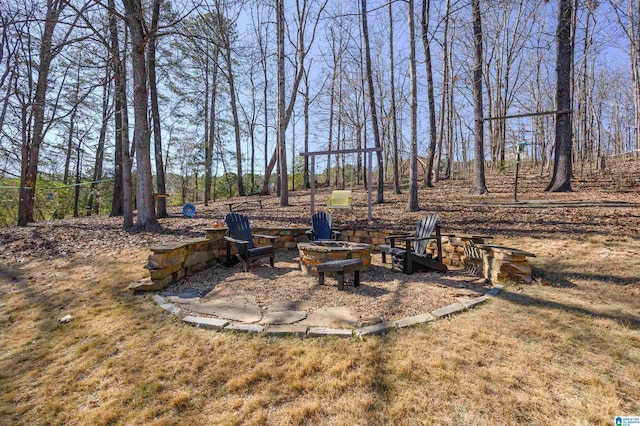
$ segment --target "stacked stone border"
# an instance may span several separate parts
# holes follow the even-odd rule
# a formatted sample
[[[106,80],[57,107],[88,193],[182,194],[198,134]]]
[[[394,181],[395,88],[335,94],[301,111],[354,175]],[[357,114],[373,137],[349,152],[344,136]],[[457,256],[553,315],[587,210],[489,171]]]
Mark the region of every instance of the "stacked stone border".
[[[174,243],[160,245],[149,247],[153,253],[148,257],[148,262],[144,267],[149,270],[150,278],[134,284],[129,288],[134,291],[151,290],[161,290],[171,283],[179,281],[184,277],[197,273],[225,260],[226,256],[226,242],[223,238],[228,229],[226,227],[204,229],[207,237],[190,239]],[[443,236],[443,263],[450,266],[464,266],[465,262],[464,253],[464,245],[475,245],[484,243],[484,237],[472,235]],[[305,233],[308,228],[252,228],[253,233],[279,237],[274,243],[276,249],[295,249],[298,243],[309,241]],[[358,230],[341,230],[341,240],[350,242],[370,244],[375,249],[386,242],[386,236],[395,235],[405,232],[396,230],[382,230],[358,229]],[[271,242],[264,238],[255,238],[255,246],[267,245]],[[431,241],[428,249],[435,256],[437,251],[435,241]],[[232,245],[232,255],[237,253],[235,245]]]
[[[178,317],[186,324],[209,330],[259,334],[267,336],[281,337],[290,336],[301,338],[324,337],[339,337],[350,338],[381,334],[385,333],[393,329],[405,328],[427,323],[457,314],[470,309],[496,296],[503,289],[503,285],[494,285],[492,289],[483,296],[448,305],[423,314],[407,317],[393,321],[384,321],[377,324],[351,329],[344,328],[312,327],[301,325],[263,326],[255,324],[239,323],[232,323],[224,319],[194,316],[159,295],[155,295],[151,298],[164,310]]]

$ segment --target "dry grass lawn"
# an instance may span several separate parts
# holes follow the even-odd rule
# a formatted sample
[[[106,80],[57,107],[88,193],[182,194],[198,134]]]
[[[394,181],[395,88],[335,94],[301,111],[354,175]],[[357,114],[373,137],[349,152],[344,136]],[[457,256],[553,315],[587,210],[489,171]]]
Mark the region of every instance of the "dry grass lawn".
[[[640,415],[640,237],[605,226],[575,234],[570,226],[553,233],[525,231],[540,225],[523,214],[523,232],[498,233],[497,241],[538,253],[533,262],[541,282],[554,285],[508,285],[500,296],[477,308],[453,318],[364,340],[271,338],[206,331],[187,326],[158,308],[148,295],[136,296],[125,290],[129,283],[146,275],[141,267],[150,251],[141,245],[105,253],[74,253],[63,256],[5,256],[0,265],[0,424],[42,425],[75,424],[107,425],[128,424],[162,425],[317,424],[375,425],[380,424],[463,424],[486,425],[612,424],[615,415]],[[574,210],[545,209],[548,222],[569,222]],[[639,229],[638,209],[620,209],[630,222],[626,229]],[[476,220],[499,230],[502,220],[486,211]],[[58,319],[69,312],[75,318],[68,324],[59,324]],[[594,224],[583,217],[596,213],[576,212],[586,227]],[[443,185],[434,191],[451,191],[460,182]],[[638,193],[623,196],[640,202]],[[464,209],[472,218],[473,206]],[[2,233],[20,233],[15,228]]]

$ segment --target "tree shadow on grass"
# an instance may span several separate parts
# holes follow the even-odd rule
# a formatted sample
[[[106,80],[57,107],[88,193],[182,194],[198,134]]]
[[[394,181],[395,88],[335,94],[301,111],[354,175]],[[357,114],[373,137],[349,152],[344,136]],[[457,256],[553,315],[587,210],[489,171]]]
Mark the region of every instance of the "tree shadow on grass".
[[[567,278],[566,274],[558,272],[553,272],[540,268],[532,267],[532,277],[534,282],[541,285],[546,285],[554,287],[563,288],[574,288],[578,285]]]
[[[579,286],[573,281],[594,281],[622,286],[635,285],[640,285],[640,276],[623,277],[623,276],[608,274],[595,274],[579,272],[573,272],[565,273],[534,267],[532,269],[532,275],[535,281],[540,284],[563,288],[573,288]]]
[[[517,293],[503,290],[498,297],[511,303],[537,308],[536,307],[548,309],[549,308],[571,313],[588,316],[594,318],[599,318],[612,320],[626,327],[633,329],[640,329],[640,317],[632,314],[620,314],[601,312],[573,305],[566,304],[544,299],[521,293]]]
[[[394,398],[394,394],[397,394],[397,390],[394,391],[393,386],[394,380],[387,370],[386,364],[390,361],[384,358],[384,353],[390,353],[392,347],[396,345],[387,333],[376,337],[378,341],[377,347],[373,349],[366,362],[372,366],[370,389],[372,400],[370,407],[366,410],[367,416],[366,424],[383,424],[389,422],[388,415],[383,407],[391,406]]]

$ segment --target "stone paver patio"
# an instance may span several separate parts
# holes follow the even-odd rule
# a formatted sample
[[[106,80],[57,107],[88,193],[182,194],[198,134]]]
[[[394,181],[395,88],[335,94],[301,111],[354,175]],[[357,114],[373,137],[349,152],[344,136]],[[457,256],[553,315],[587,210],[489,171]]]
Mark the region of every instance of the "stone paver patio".
[[[371,324],[356,328],[357,318],[350,312],[348,307],[334,307],[317,309],[307,315],[304,301],[274,303],[266,308],[264,312],[246,297],[230,294],[219,294],[202,301],[202,297],[194,289],[186,288],[178,292],[167,292],[162,296],[154,294],[153,299],[164,310],[181,318],[183,322],[204,329],[257,333],[273,336],[318,337],[330,336],[341,337],[359,337],[367,335],[384,333],[395,328],[403,328],[426,323],[462,312],[478,305],[497,295],[504,286],[496,285],[485,296],[469,291],[461,295],[460,301],[422,314],[391,321],[380,320]],[[197,316],[198,313],[214,316],[210,317]]]

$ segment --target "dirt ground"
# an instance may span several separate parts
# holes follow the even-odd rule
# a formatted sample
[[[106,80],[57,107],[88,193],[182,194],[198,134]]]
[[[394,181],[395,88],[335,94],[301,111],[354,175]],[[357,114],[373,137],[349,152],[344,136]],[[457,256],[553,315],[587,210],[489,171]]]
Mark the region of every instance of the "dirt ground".
[[[519,203],[514,203],[510,177],[506,175],[489,176],[488,183],[490,193],[480,197],[468,195],[463,189],[467,184],[462,180],[441,181],[436,190],[421,189],[419,198],[422,211],[405,213],[406,195],[386,191],[384,204],[373,206],[373,223],[367,223],[367,191],[354,188],[354,208],[328,210],[324,204],[330,190],[319,188],[315,198],[316,210],[331,211],[336,226],[351,230],[361,227],[412,231],[416,221],[426,214],[438,214],[444,231],[490,235],[502,244],[514,246],[508,239],[520,236],[534,236],[538,238],[555,238],[560,235],[580,239],[604,232],[615,238],[640,235],[640,196],[637,190],[610,192],[608,187],[602,187],[602,177],[574,182],[575,193],[551,194],[543,192],[545,180],[532,175],[522,177],[519,183]],[[316,288],[315,279],[302,275],[297,267],[295,253],[280,253],[276,269],[271,271],[257,264],[247,274],[238,266],[231,268],[218,266],[170,286],[165,290],[174,290],[190,286],[201,290],[217,288],[232,291],[249,297],[262,308],[279,301],[305,300],[309,302],[309,310],[337,306],[348,306],[360,318],[397,319],[426,312],[454,302],[461,296],[460,289],[474,289],[480,293],[487,284],[456,270],[446,275],[420,272],[409,277],[388,269],[381,263],[380,254],[373,254],[373,264],[362,277],[363,285],[357,289],[349,285],[345,292],[338,292],[333,279],[319,292],[309,290]],[[170,218],[160,219],[160,233],[129,233],[121,229],[120,218],[96,217],[59,220],[35,223],[26,228],[0,228],[0,261],[8,266],[34,260],[48,261],[52,259],[78,256],[89,259],[118,255],[121,250],[145,249],[154,244],[204,236],[204,229],[222,221],[228,210],[228,200],[223,199],[206,206],[196,202],[197,212],[194,218],[183,217],[179,206],[169,208]],[[310,200],[308,191],[291,191],[290,206],[281,207],[276,196],[260,197],[264,208],[259,208],[257,203],[235,208],[250,218],[252,226],[309,226]],[[553,285],[541,271],[536,271],[538,282]],[[516,247],[530,252],[531,247]]]
[[[572,185],[574,192],[564,193],[548,193],[543,191],[549,179],[532,174],[521,176],[519,182],[518,203],[513,203],[513,177],[507,173],[487,176],[488,195],[473,196],[466,193],[470,182],[462,178],[438,182],[436,189],[419,189],[420,212],[405,212],[407,194],[394,194],[390,188],[385,189],[385,203],[372,205],[373,223],[367,223],[367,191],[360,188],[353,188],[355,206],[351,209],[326,209],[326,200],[330,192],[327,188],[318,188],[315,199],[316,210],[328,210],[333,216],[335,225],[346,229],[371,228],[412,230],[416,222],[426,214],[438,214],[443,231],[491,235],[497,238],[534,235],[545,238],[560,235],[582,238],[605,232],[615,238],[640,235],[640,167],[634,164],[615,175],[596,175],[575,180]],[[0,229],[0,261],[11,263],[29,258],[46,259],[76,255],[91,256],[116,253],[122,249],[140,248],[181,239],[204,236],[204,229],[222,221],[228,210],[228,199],[220,199],[207,206],[193,200],[186,200],[196,205],[197,212],[194,218],[183,218],[180,206],[169,207],[170,218],[159,219],[161,229],[156,233],[143,232],[132,234],[122,229],[121,218],[110,218],[105,216],[74,218],[33,223],[24,228],[12,227]],[[283,208],[276,196],[249,196],[248,200],[261,198],[264,208],[260,209],[257,205],[240,206],[237,211],[248,216],[252,226],[310,226],[310,198],[307,190],[290,191],[289,205]]]

